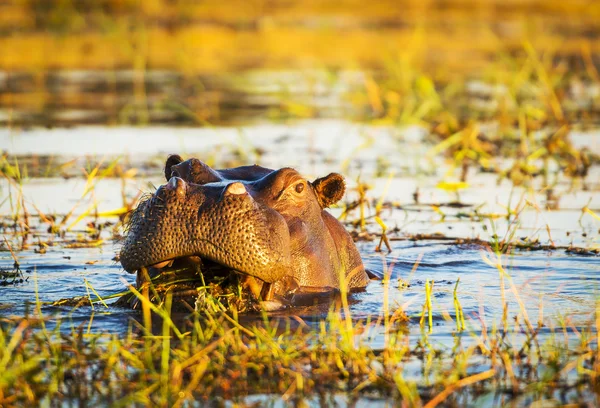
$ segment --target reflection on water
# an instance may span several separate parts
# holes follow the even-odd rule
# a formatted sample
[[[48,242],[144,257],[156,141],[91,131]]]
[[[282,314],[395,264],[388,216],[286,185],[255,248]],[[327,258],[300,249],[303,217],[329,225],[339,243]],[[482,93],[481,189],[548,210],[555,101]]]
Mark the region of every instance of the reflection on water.
[[[0,99],[0,125],[36,125],[55,126],[97,124],[139,124],[205,125],[209,123],[246,123],[261,118],[284,119],[288,117],[314,117],[318,111],[318,117],[355,117],[361,114],[361,107],[349,103],[347,94],[362,91],[365,74],[357,71],[345,71],[333,76],[326,71],[251,71],[233,74],[221,73],[199,75],[191,79],[179,72],[155,70],[141,73],[129,70],[108,71],[98,70],[73,70],[69,71],[48,71],[41,84],[38,73],[16,72],[0,72],[0,96],[6,96]],[[139,100],[135,90],[141,77],[143,84],[143,100]]]

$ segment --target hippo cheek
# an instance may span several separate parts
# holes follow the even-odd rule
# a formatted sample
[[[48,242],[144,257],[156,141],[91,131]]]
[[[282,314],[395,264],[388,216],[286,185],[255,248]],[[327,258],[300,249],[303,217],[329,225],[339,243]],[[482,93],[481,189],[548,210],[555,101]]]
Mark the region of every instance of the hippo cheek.
[[[308,226],[301,218],[297,217],[289,218],[288,216],[287,222],[290,238],[293,242],[305,242],[307,238],[308,234]]]
[[[288,220],[288,224],[290,236],[291,253],[293,273],[294,278],[299,282],[305,282],[308,276],[312,275],[315,268],[321,268],[325,266],[327,262],[322,262],[318,259],[318,255],[321,251],[322,242],[318,239],[314,239],[313,235],[310,230],[308,224],[301,219],[295,217]]]

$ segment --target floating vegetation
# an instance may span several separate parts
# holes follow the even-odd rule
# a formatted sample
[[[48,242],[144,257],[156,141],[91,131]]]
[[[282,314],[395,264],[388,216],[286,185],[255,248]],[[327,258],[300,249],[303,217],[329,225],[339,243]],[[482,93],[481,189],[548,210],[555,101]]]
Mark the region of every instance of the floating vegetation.
[[[427,406],[477,404],[489,401],[502,405],[550,398],[564,404],[596,399],[597,344],[593,340],[597,331],[595,315],[585,314],[585,322],[547,318],[530,322],[524,303],[528,291],[517,288],[505,259],[529,251],[561,252],[598,256],[598,248],[539,239],[539,234],[522,235],[518,225],[526,211],[542,212],[530,202],[507,203],[504,214],[484,213],[480,205],[438,203],[445,215],[443,226],[463,222],[487,227],[489,239],[440,233],[409,233],[403,224],[395,225],[387,211],[411,215],[432,214],[440,216],[423,195],[418,203],[407,204],[371,198],[366,184],[355,192],[358,198],[341,209],[355,239],[372,243],[368,250],[391,261],[381,282],[387,307],[372,314],[353,316],[348,306],[365,294],[342,294],[324,305],[325,313],[312,317],[302,313],[302,307],[274,313],[264,312],[239,275],[212,273],[208,269],[165,267],[149,283],[112,296],[96,289],[84,274],[84,294],[45,303],[41,292],[34,312],[25,317],[1,315],[0,330],[0,405],[30,404],[43,399],[56,403],[95,401],[111,404],[187,405],[199,400],[246,403],[261,395],[265,402],[327,401],[342,395],[350,401],[369,397],[394,404],[404,403]],[[102,214],[89,209],[95,179],[87,173],[83,189],[88,192],[80,208],[86,216],[79,218],[76,211],[50,217],[40,212],[29,216],[28,233],[35,237],[33,250],[45,248],[44,258],[66,250],[70,256],[90,250],[95,254],[74,264],[80,274],[83,265],[107,273],[97,255],[108,248],[111,257],[120,234],[113,232],[121,212]],[[493,268],[502,284],[502,318],[491,325],[471,307],[464,307],[472,293],[464,289],[469,269],[457,279],[436,279],[422,271],[432,267],[422,255],[408,265],[409,275],[392,274],[398,253],[394,247],[403,242],[426,246],[430,241],[458,251],[478,248],[488,268]],[[68,320],[48,313],[88,313],[93,316],[123,314],[119,306],[135,307],[130,328],[118,334],[93,330],[93,319],[70,328]],[[15,246],[23,230],[16,224],[3,244],[7,254],[12,247],[11,264],[29,249]],[[416,299],[413,307],[385,294],[393,283],[408,298]],[[597,212],[589,202],[576,213],[586,220],[595,221]],[[436,341],[442,324],[452,327],[451,337]],[[452,306],[440,309],[439,301],[447,296]],[[14,225],[15,215],[7,215],[3,224]],[[410,331],[423,325],[417,339]],[[509,308],[510,301],[519,306],[519,312]],[[501,234],[499,225],[510,226]],[[414,279],[418,267],[421,278]],[[433,182],[430,191],[439,190]]]
[[[26,282],[28,278],[24,276],[20,269],[8,270],[0,269],[0,286],[17,285]]]

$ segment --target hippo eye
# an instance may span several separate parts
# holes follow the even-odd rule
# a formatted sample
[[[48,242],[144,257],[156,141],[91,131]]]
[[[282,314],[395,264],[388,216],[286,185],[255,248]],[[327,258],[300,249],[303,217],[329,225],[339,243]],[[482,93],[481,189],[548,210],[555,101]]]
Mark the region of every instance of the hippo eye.
[[[299,183],[295,185],[295,192],[299,194],[303,192],[304,188],[304,183]]]

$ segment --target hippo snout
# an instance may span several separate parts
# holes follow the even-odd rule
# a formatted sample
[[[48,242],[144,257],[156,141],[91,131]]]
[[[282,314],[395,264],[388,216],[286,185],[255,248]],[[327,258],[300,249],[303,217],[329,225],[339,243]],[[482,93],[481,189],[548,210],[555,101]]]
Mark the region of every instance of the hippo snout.
[[[121,263],[125,270],[132,273],[142,268],[180,257],[196,256],[216,262],[235,271],[255,277],[267,282],[274,282],[282,278],[290,266],[289,233],[285,220],[277,212],[254,201],[242,182],[200,185],[189,183],[174,175],[165,185],[161,186],[151,198],[140,203],[131,218],[129,230],[121,251]]]

